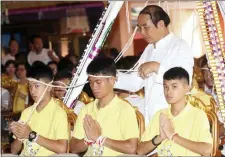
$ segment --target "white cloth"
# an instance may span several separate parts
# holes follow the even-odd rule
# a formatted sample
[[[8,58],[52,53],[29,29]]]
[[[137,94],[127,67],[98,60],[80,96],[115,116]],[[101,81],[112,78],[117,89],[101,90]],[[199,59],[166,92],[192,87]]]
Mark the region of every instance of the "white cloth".
[[[77,100],[76,105],[74,109],[74,112],[77,116],[81,110],[85,105],[83,102],[79,101],[78,102]]]
[[[6,62],[10,60],[14,60],[15,62],[15,56],[10,56],[12,55],[9,54],[5,55],[2,59],[2,65],[5,65]]]
[[[139,77],[137,72],[133,72],[129,74],[118,73],[118,80],[113,88],[121,89],[133,92],[137,91],[144,87],[145,93],[145,114],[144,114],[146,125],[147,126],[150,120],[156,112],[163,108],[167,108],[168,105],[164,96],[163,85],[163,76],[165,72],[169,69],[173,67],[183,67],[189,73],[190,77],[190,83],[191,85],[192,78],[194,61],[191,50],[187,43],[183,39],[176,37],[172,32],[165,37],[156,43],[156,48],[154,49],[153,45],[149,44],[145,49],[142,55],[139,60],[140,64],[151,61],[155,61],[160,63],[160,68],[159,66],[158,74],[154,73],[151,73],[151,76],[144,80],[140,77]],[[140,65],[135,68],[138,69]]]
[[[144,99],[138,95],[134,94],[130,95],[127,97],[123,99],[127,100],[132,106],[134,106],[138,107],[138,109],[144,116]]]
[[[10,98],[10,94],[9,91],[1,87],[1,106],[2,104],[1,108],[8,109],[9,107]]]
[[[48,55],[48,51],[51,51],[48,49],[43,48],[40,54],[35,53],[37,52],[31,51],[29,53],[27,59],[28,59],[28,63],[31,65],[36,61],[40,61],[47,65],[48,63],[48,62],[52,61],[50,57]],[[53,55],[58,58],[58,57],[54,51],[53,50]]]

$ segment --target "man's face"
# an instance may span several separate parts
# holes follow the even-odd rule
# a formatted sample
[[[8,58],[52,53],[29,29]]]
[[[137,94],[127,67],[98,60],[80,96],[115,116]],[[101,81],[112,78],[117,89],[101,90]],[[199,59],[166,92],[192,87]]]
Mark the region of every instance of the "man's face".
[[[34,44],[33,45],[36,52],[36,53],[40,53],[42,51],[43,47],[43,43],[41,38],[35,38],[34,40]]]
[[[16,73],[18,78],[21,79],[22,78],[26,78],[27,72],[27,71],[24,65],[19,65],[17,68],[17,69]]]
[[[41,96],[44,92],[45,91],[46,85],[43,84],[38,82],[30,81],[29,82],[29,91],[32,98],[36,103],[41,97]],[[41,99],[41,103],[44,99],[46,94],[50,94],[51,89],[49,86],[42,100]],[[40,79],[40,81],[46,82],[50,82],[45,80],[45,79]]]
[[[175,104],[181,101],[189,90],[190,89],[188,83],[184,80],[180,80],[174,79],[176,80],[164,80],[164,94],[167,101],[167,103],[171,104]]]
[[[94,95],[97,99],[100,99],[106,97],[109,93],[113,92],[113,87],[115,82],[115,78],[113,77],[107,78],[95,77],[89,76],[89,80],[90,86]]]
[[[209,87],[213,87],[214,82],[213,84],[213,78],[208,66],[206,65],[203,66],[204,69],[202,69],[202,73],[204,80],[205,84]]]
[[[146,14],[139,14],[137,22],[138,22],[138,31],[140,31],[140,32],[146,41],[151,44],[155,43],[161,39],[161,33],[160,28],[155,26],[152,22],[150,18],[150,15]]]
[[[19,46],[17,42],[16,41],[12,41],[10,45],[10,52],[12,56],[13,54],[13,56],[17,54],[19,49]]]

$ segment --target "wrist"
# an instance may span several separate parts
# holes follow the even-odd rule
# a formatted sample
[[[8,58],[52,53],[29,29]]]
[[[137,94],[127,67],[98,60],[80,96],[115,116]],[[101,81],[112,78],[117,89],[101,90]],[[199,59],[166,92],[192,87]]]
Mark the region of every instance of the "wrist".
[[[174,137],[178,136],[178,133],[173,133],[170,137],[169,139],[174,142],[175,142],[174,139]]]
[[[161,144],[162,140],[163,139],[158,136],[160,135],[156,135],[156,136],[151,139],[153,140],[151,140],[153,145],[157,147],[157,146]]]

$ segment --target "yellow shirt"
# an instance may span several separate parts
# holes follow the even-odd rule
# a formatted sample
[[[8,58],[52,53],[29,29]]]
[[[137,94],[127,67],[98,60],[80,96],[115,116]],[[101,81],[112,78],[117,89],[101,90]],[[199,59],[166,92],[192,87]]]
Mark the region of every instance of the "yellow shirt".
[[[136,115],[134,108],[128,103],[117,96],[115,96],[108,105],[103,108],[97,109],[98,100],[96,100],[88,104],[83,108],[82,109],[78,116],[76,123],[75,129],[72,136],[78,139],[82,139],[86,137],[85,132],[83,126],[83,120],[86,114],[88,114],[100,124],[102,131],[102,135],[114,140],[125,140],[133,138],[138,138],[139,136],[138,126],[137,122]],[[104,150],[102,156],[115,156],[123,154],[123,153],[118,152],[111,149],[107,147],[104,147]],[[93,151],[92,147],[89,146],[87,151],[86,156],[91,156],[93,155]],[[96,144],[95,147],[97,147]]]
[[[50,102],[46,105],[44,109],[39,112],[35,110],[32,115],[28,123],[32,130],[36,132],[40,135],[46,138],[54,140],[64,139],[68,140],[69,138],[68,124],[67,115],[65,111],[56,103],[60,103],[59,102],[53,98],[51,98]],[[26,139],[23,141],[24,147],[20,155],[23,156],[47,156],[51,155],[55,153],[41,146],[34,142],[30,142]],[[33,109],[34,105],[32,105],[24,110],[22,113],[20,120],[21,121],[23,122],[27,120],[30,114]]]
[[[26,106],[24,105],[28,105],[28,97],[29,93],[28,88],[28,84],[20,84],[18,83],[15,95],[14,97],[13,110],[14,113],[21,112],[25,109]]]
[[[169,108],[161,110],[155,114],[148,127],[144,133],[142,137],[141,141],[147,141],[151,140],[154,136],[159,135],[159,117],[161,112],[165,113],[171,120],[176,133],[178,133],[181,137],[197,142],[203,142],[212,144],[213,143],[211,134],[210,133],[210,129],[209,122],[207,116],[205,112],[197,108],[196,108],[189,104],[187,104],[183,110],[175,117],[171,114],[171,106],[169,106]],[[197,154],[177,144],[170,140],[166,139],[157,147],[158,156],[200,156],[200,154]]]

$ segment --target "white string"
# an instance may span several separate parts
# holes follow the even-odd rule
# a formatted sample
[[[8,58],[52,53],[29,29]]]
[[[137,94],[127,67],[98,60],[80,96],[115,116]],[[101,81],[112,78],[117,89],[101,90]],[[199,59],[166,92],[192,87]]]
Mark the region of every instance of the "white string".
[[[130,22],[129,9],[129,5],[127,0],[125,4],[126,14],[127,23],[128,31],[129,35],[131,31],[130,28]]]
[[[55,85],[44,83],[46,82],[41,81],[31,78],[26,78],[30,81],[37,82],[45,85],[50,87],[61,88],[75,88],[83,85],[89,82],[87,81],[84,83],[79,84],[75,85],[67,86],[67,85],[60,81],[55,81],[52,83],[59,82],[64,84],[62,85],[66,85],[64,86]]]
[[[120,60],[131,45],[133,41],[133,40],[138,28],[136,27],[138,26],[136,26],[133,33],[128,41],[124,47],[114,60],[115,64],[116,63]],[[145,8],[148,4],[148,1],[146,1],[144,5]]]
[[[105,75],[107,76],[99,75],[93,75],[89,74],[89,76],[99,78],[110,78],[115,76],[111,76],[107,75],[109,76]]]
[[[33,106],[34,106],[28,118],[24,123],[26,124],[30,119],[37,106],[38,106],[40,102],[43,98],[49,86],[50,85],[52,85],[50,84],[54,81],[50,81],[52,82],[49,82],[49,84],[48,83],[44,91],[41,96],[37,102],[35,102]],[[35,79],[34,78],[34,80],[35,80]]]

